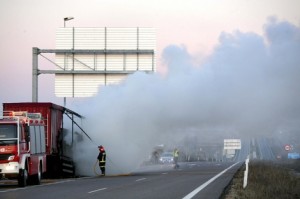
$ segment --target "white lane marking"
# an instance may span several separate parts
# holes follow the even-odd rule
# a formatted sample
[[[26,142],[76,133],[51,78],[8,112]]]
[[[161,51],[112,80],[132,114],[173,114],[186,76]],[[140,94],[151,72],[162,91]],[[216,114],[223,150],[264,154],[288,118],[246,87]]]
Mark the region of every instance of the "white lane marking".
[[[55,182],[42,184],[40,185],[29,186],[22,188],[17,188],[1,191],[0,192],[1,193],[3,193],[15,191],[27,189],[36,187],[40,187],[52,185],[64,183],[71,182],[75,180],[65,180],[63,181]]]
[[[234,164],[229,167],[218,174],[203,184],[201,185],[190,193],[183,198],[184,199],[191,199],[193,197],[199,192],[211,183],[216,179],[219,177],[231,168],[238,164],[240,162],[238,162]]]
[[[162,175],[165,175],[169,173],[167,173],[162,173]]]
[[[137,179],[136,182],[146,180],[146,178],[139,178],[141,179]]]
[[[45,186],[57,184],[65,183],[74,181],[76,180],[66,180],[62,181],[49,183],[38,185],[35,186]]]
[[[95,190],[88,192],[89,193],[93,193],[99,191],[106,190],[108,188],[103,188]]]

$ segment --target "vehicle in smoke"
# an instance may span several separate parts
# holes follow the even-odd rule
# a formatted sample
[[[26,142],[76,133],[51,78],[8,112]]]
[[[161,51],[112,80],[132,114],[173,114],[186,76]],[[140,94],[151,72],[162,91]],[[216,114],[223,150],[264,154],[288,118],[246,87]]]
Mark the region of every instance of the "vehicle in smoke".
[[[173,153],[171,152],[163,152],[160,156],[159,161],[160,163],[165,164],[172,164],[174,161],[173,157]]]

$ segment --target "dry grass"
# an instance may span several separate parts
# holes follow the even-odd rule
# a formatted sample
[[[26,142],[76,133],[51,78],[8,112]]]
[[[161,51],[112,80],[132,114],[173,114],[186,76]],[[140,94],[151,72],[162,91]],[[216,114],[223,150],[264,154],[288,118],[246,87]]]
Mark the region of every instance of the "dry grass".
[[[277,199],[300,199],[300,178],[293,173],[286,166],[284,167],[281,165],[268,162],[253,162],[249,164],[249,171],[248,186],[243,190],[243,179],[245,167],[243,166],[235,175],[230,185],[221,198],[224,199],[270,199],[268,198]],[[297,168],[298,163],[297,162],[296,167]]]

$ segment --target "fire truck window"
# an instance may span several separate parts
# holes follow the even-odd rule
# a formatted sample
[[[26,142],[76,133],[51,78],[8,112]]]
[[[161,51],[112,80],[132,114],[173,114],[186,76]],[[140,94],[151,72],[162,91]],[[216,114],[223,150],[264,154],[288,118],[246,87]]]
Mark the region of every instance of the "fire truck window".
[[[8,145],[12,145],[16,144],[17,132],[17,126],[15,125],[9,125],[3,124],[1,125],[0,126],[0,145],[3,146]],[[13,140],[8,140],[8,139],[12,139]],[[1,140],[4,139],[6,140]]]
[[[12,138],[16,138],[17,136],[17,129],[16,125],[0,125],[0,139],[5,138],[3,139]]]

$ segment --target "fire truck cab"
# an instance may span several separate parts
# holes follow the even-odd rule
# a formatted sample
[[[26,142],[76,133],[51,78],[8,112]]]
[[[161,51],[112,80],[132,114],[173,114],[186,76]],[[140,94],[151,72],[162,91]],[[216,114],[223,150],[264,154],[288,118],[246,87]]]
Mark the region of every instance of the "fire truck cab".
[[[8,112],[3,112],[3,116],[0,117],[0,177],[11,179],[18,179],[18,185],[23,187],[29,183],[32,184],[40,184],[42,175],[46,170],[46,155],[45,132],[45,123],[40,113],[29,113],[25,111],[16,112],[10,111]]]

